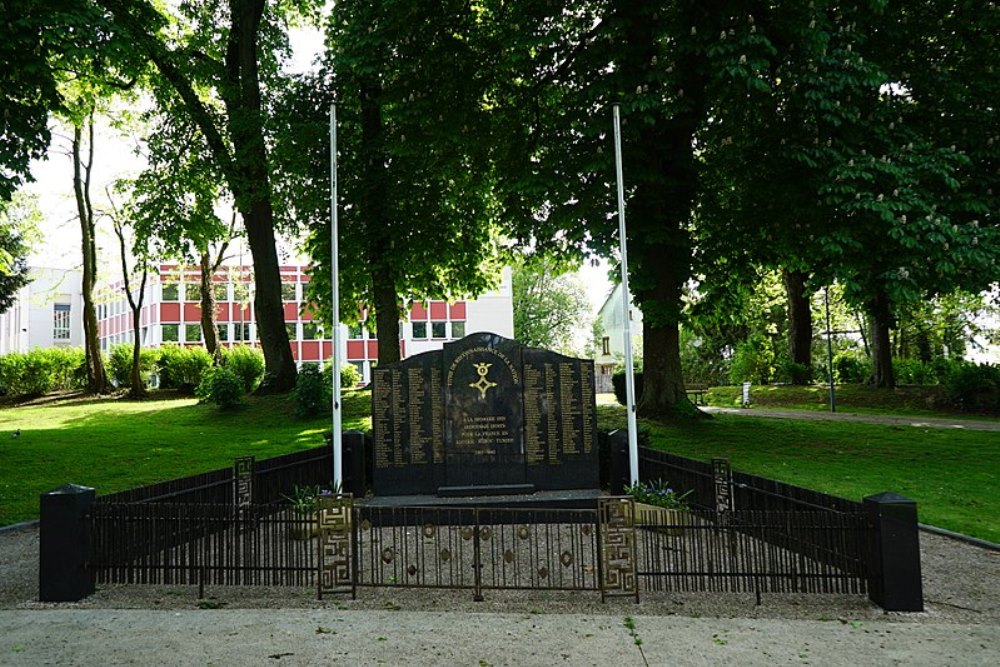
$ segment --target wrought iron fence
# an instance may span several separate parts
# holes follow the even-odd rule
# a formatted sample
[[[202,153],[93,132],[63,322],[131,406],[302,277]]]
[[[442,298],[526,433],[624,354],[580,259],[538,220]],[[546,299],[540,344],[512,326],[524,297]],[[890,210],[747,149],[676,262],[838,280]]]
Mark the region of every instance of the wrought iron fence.
[[[102,503],[93,505],[90,517],[91,570],[98,583],[303,586],[314,585],[317,568],[317,555],[314,541],[315,521],[312,517],[298,514],[286,504],[277,503],[252,505],[239,509],[231,505],[192,503]]]
[[[397,586],[472,589],[478,599],[484,589],[598,590],[598,564],[596,534],[596,514],[595,510],[407,507],[382,508],[358,507],[355,533],[356,581],[358,586]]]

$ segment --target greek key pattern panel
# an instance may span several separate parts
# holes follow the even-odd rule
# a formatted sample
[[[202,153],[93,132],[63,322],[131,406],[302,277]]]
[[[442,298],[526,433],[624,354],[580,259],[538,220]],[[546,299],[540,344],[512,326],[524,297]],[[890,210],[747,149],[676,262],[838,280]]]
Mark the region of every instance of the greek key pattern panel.
[[[319,544],[319,594],[351,592],[353,589],[352,556],[352,526],[353,498],[351,494],[343,494],[335,496],[317,498],[317,513]]]
[[[234,459],[234,503],[236,507],[242,510],[250,506],[253,500],[253,483],[255,463],[255,456],[242,456]]]
[[[601,541],[601,590],[603,595],[612,596],[638,596],[636,545],[636,537],[634,525],[635,511],[634,500],[626,497],[611,497],[598,499],[599,526]]]

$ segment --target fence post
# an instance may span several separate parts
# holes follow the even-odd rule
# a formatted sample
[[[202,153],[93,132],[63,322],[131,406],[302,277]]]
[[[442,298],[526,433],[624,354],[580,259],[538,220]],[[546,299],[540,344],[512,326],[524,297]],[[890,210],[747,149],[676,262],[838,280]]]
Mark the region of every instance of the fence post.
[[[79,601],[95,591],[93,573],[89,570],[90,550],[90,533],[88,516],[95,498],[95,489],[88,487],[68,484],[40,495],[39,600],[45,602],[66,602]]]
[[[864,506],[872,528],[872,543],[869,567],[869,598],[887,611],[924,611],[923,603],[917,510],[916,502],[892,492],[885,492],[863,498]]]
[[[628,434],[626,430],[618,429],[608,435],[610,470],[610,495],[624,495],[626,483],[630,478],[629,464],[628,439]]]
[[[343,491],[349,493],[358,498],[364,498],[366,494],[365,455],[365,438],[364,433],[357,431],[345,431],[342,435],[342,460],[344,483]]]

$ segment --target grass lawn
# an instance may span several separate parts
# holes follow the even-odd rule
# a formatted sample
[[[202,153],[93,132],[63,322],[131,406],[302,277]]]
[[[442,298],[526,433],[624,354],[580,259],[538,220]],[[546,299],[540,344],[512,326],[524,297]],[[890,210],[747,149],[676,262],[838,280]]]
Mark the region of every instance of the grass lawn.
[[[39,494],[68,482],[93,486],[102,494],[231,465],[233,457],[249,454],[262,458],[320,445],[330,424],[328,416],[306,420],[295,418],[293,403],[286,397],[252,398],[243,410],[227,414],[193,399],[172,397],[136,402],[112,399],[67,401],[0,409],[0,526],[37,517]],[[676,426],[642,421],[656,447],[704,461],[717,456],[730,458],[734,468],[856,500],[878,491],[893,491],[918,500],[921,521],[1000,543],[1000,433],[933,429],[832,422],[812,422],[718,415],[714,418]],[[370,393],[345,392],[344,428],[370,430]],[[619,405],[599,405],[597,418],[602,428],[624,428],[625,412]],[[20,428],[21,437],[11,437]]]
[[[720,457],[730,458],[733,468],[855,500],[880,491],[893,491],[918,501],[919,521],[1000,543],[1000,433],[847,423],[762,419],[740,416],[717,415],[713,418],[675,426],[641,420],[639,427],[649,429],[652,446],[681,455],[703,460]],[[598,406],[601,427],[624,428],[626,419],[625,410],[618,406]]]
[[[999,416],[961,412],[944,406],[943,388],[939,386],[902,386],[892,390],[877,390],[864,385],[836,385],[836,401],[838,411],[874,414],[895,414],[900,415],[942,417],[951,419],[998,420]],[[763,408],[829,411],[828,385],[793,386],[789,385],[757,385],[751,387],[752,406]],[[741,403],[742,389],[736,386],[721,386],[709,389],[705,394],[706,403],[711,406],[728,407],[739,407]]]
[[[231,465],[234,456],[255,455],[260,459],[323,444],[322,432],[330,428],[329,417],[305,420],[294,417],[294,403],[285,396],[249,398],[247,407],[225,414],[212,405],[198,405],[195,399],[176,397],[138,401],[111,399],[75,400],[0,409],[0,526],[38,517],[38,495],[68,482],[96,487],[98,495]],[[345,392],[345,429],[370,429],[370,393]],[[21,431],[20,437],[12,437],[16,429]]]

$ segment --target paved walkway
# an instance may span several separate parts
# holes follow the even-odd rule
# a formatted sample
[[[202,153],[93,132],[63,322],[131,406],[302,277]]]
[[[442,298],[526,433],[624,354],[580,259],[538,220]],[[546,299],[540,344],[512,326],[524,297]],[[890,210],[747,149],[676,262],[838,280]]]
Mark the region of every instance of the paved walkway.
[[[752,619],[662,617],[635,615],[626,626],[626,617],[576,614],[542,615],[525,614],[338,610],[215,610],[193,611],[52,609],[48,610],[0,610],[0,665],[72,664],[79,665],[167,664],[172,665],[466,665],[483,667],[550,665],[640,667],[655,665],[933,665],[1000,665],[1000,648],[996,626],[969,624]]]
[[[716,413],[763,418],[817,421],[843,421],[873,424],[900,425],[927,428],[959,429],[985,431],[1000,431],[1000,421],[952,419],[934,417],[868,414],[845,412],[826,412],[806,410],[784,410],[757,408],[746,409],[703,406],[702,410],[709,413]]]

